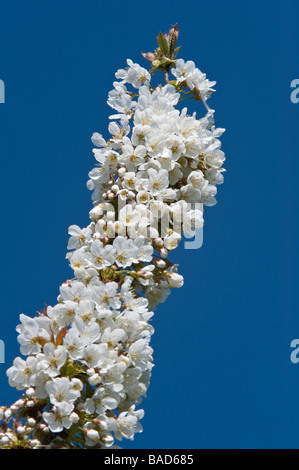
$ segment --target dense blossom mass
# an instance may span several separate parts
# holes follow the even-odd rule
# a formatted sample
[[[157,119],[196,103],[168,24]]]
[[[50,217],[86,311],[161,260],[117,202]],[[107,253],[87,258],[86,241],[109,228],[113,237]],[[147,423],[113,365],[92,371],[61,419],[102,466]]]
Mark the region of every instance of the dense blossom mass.
[[[88,187],[92,192],[93,207],[90,213],[90,224],[84,229],[76,225],[70,226],[67,258],[75,277],[61,285],[56,305],[47,307],[35,318],[22,314],[17,329],[21,353],[25,358],[17,357],[7,372],[10,385],[24,391],[23,397],[11,406],[0,408],[0,446],[4,448],[21,447],[37,448],[42,447],[109,447],[124,438],[133,439],[135,433],[143,430],[140,421],[144,413],[138,408],[148,389],[153,363],[150,341],[154,331],[151,321],[156,306],[167,299],[172,289],[183,286],[183,278],[177,271],[177,266],[168,260],[168,254],[176,248],[184,235],[192,235],[196,229],[203,227],[203,206],[213,206],[216,202],[217,185],[223,182],[223,163],[225,159],[219,138],[225,129],[214,128],[214,112],[206,103],[215,85],[192,62],[179,59],[172,63],[170,70],[172,77],[165,85],[152,86],[152,73],[128,59],[127,67],[116,72],[116,80],[108,96],[108,104],[113,110],[108,129],[111,137],[107,140],[99,133],[92,134],[93,151],[96,164],[89,174]],[[205,116],[198,118],[180,106],[180,101],[187,97],[193,97],[205,105]]]

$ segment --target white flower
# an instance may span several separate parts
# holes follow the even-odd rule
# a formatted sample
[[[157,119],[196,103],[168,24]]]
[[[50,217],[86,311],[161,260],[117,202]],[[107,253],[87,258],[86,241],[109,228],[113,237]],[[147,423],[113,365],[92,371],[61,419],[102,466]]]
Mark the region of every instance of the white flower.
[[[13,366],[7,370],[7,374],[9,381],[10,385],[15,387],[20,390],[31,385],[35,385],[35,380],[38,363],[37,358],[33,356],[29,356],[25,361],[19,357],[15,358],[13,362]]]
[[[50,399],[50,402],[55,405],[58,406],[65,403],[71,403],[75,401],[80,395],[80,391],[74,390],[72,382],[68,378],[64,377],[59,377],[54,379],[51,381],[47,382],[45,387]]]
[[[144,162],[146,154],[146,148],[142,145],[138,145],[134,148],[130,140],[126,142],[122,149],[122,153],[118,160],[121,165],[127,168],[128,172],[133,172]]]
[[[195,188],[200,190],[205,186],[206,182],[203,172],[199,170],[195,171],[192,171],[189,175],[187,179],[187,182],[193,186]]]
[[[139,211],[131,204],[126,204],[119,212],[119,221],[122,226],[136,229],[136,225],[137,225],[141,218],[141,215]]]
[[[116,309],[120,307],[120,302],[118,294],[117,296],[118,286],[116,282],[107,282],[106,284],[99,282],[95,282],[92,286],[91,296],[93,300],[96,304],[97,311],[105,310],[110,308],[114,308]]]
[[[135,411],[124,412],[120,413],[116,421],[115,434],[116,439],[120,440],[124,437],[128,439],[133,440],[135,432],[142,432],[142,426],[139,420],[143,417],[144,413],[143,410],[139,410],[139,412],[133,412]]]
[[[212,87],[217,83],[214,81],[210,82],[210,81],[206,79],[206,75],[201,72],[195,65],[193,61],[188,61],[186,62],[182,59],[178,59],[175,64],[175,68],[172,69],[172,73],[177,79],[177,83],[185,83],[192,90],[198,91],[203,99],[207,99],[212,91],[216,91]]]
[[[126,173],[125,173],[122,184],[125,189],[131,190],[131,191],[136,189],[136,188],[139,183],[139,181],[134,172],[128,172]]]
[[[142,67],[138,64],[133,63],[130,59],[127,59],[128,69],[121,69],[116,72],[115,76],[123,81],[123,83],[128,83],[132,84],[135,88],[139,88],[143,85],[149,83],[151,77],[148,71]]]
[[[100,327],[99,326],[96,322],[92,322],[88,324],[85,324],[83,320],[79,317],[77,317],[74,323],[74,327],[77,328],[82,346],[86,346],[95,342],[99,340],[101,335]]]
[[[103,243],[99,240],[94,240],[90,248],[90,256],[87,257],[92,266],[99,270],[106,266],[110,266],[114,263],[115,255],[115,249],[110,245],[103,246]]]
[[[75,271],[75,272],[78,277],[78,273],[82,271],[86,267],[88,266],[88,260],[86,256],[86,252],[85,248],[81,248],[67,254],[67,258],[69,259],[71,268]]]
[[[139,339],[133,343],[130,347],[128,351],[128,355],[134,366],[140,367],[143,370],[147,369],[152,357],[152,348],[148,346],[147,340],[143,339]]]
[[[158,304],[165,302],[165,301],[170,294],[170,290],[167,282],[167,286],[166,286],[161,283],[160,285],[156,285],[150,286],[146,288],[145,295],[147,299],[149,302],[149,307],[150,309],[154,309],[156,308]]]
[[[94,134],[93,132],[91,139],[93,144],[97,147],[106,147],[107,144],[105,140],[102,135],[96,132]]]
[[[106,364],[108,357],[108,347],[106,343],[102,343],[100,344],[92,344],[88,345],[85,347],[83,360],[85,362],[88,367],[102,367],[102,365]]]
[[[80,337],[79,331],[75,328],[71,328],[67,333],[64,338],[63,340],[63,344],[67,352],[71,359],[77,360],[81,358],[82,358],[84,345]]]
[[[39,353],[37,356],[38,360],[40,361],[39,364],[40,369],[44,370],[50,377],[54,377],[58,375],[62,366],[64,365],[67,357],[66,349],[62,346],[57,346],[56,349],[52,342],[49,342],[44,345],[43,349],[43,353]]]
[[[67,284],[63,284],[60,288],[60,291],[61,299],[65,301],[69,300],[77,303],[79,302],[86,297],[86,288],[83,282],[74,280]]]
[[[155,196],[160,194],[162,190],[166,189],[168,186],[169,182],[168,175],[168,171],[163,169],[158,171],[152,168],[149,168],[148,171],[149,180],[143,182],[144,189],[147,189],[151,194]]]
[[[150,262],[152,259],[154,250],[152,245],[142,236],[138,236],[134,241],[134,245],[138,248],[138,252],[136,258],[140,261],[146,262]]]
[[[81,229],[78,225],[73,225],[69,227],[68,232],[71,236],[68,243],[68,249],[76,249],[82,246],[86,241],[90,240],[91,236],[92,233],[90,228],[89,227]]]
[[[73,423],[73,421],[70,415],[71,415],[74,406],[70,403],[64,402],[54,407],[53,412],[43,412],[43,418],[48,425],[51,431],[55,433],[60,432],[65,428],[69,429]]]
[[[20,345],[20,350],[22,354],[26,355],[33,354],[37,354],[41,349],[40,343],[38,341],[38,336],[41,336],[47,340],[49,339],[49,335],[45,329],[41,330],[38,323],[35,319],[31,319],[25,322],[20,334],[17,339]]]
[[[116,264],[120,267],[128,267],[132,265],[138,254],[138,248],[134,244],[133,240],[125,238],[119,235],[113,242],[113,246],[116,251],[116,256],[115,260]]]

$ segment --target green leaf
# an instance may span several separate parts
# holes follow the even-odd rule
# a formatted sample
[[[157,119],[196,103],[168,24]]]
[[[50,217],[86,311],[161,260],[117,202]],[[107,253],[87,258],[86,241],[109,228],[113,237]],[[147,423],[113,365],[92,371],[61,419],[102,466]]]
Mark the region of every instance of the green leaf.
[[[158,43],[161,50],[164,55],[167,55],[168,53],[168,43],[165,37],[162,32],[160,32],[158,38]]]
[[[182,46],[180,46],[178,47],[174,50],[174,58],[177,56]]]

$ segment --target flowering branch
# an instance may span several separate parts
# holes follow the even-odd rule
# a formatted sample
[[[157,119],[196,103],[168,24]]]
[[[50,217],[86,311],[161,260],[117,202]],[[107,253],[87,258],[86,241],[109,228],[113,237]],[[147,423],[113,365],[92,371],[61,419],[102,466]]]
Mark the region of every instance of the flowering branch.
[[[190,235],[203,226],[203,207],[216,204],[216,186],[223,182],[223,163],[225,159],[219,139],[224,130],[214,127],[214,112],[206,104],[214,85],[192,62],[176,58],[180,48],[176,47],[179,29],[175,24],[166,35],[158,34],[158,47],[154,53],[142,53],[153,65],[150,71],[127,59],[127,68],[116,71],[116,80],[108,96],[108,103],[115,112],[108,127],[111,136],[107,142],[99,132],[92,135],[96,165],[90,172],[87,186],[92,192],[93,207],[89,214],[91,221],[87,227],[82,229],[76,225],[70,226],[67,258],[75,276],[61,285],[56,305],[47,307],[34,318],[21,314],[17,331],[21,354],[27,358],[17,357],[7,372],[9,384],[24,393],[12,406],[0,408],[0,447],[7,449],[20,448],[108,448],[124,438],[133,439],[135,433],[143,430],[140,421],[144,413],[138,406],[146,395],[150,380],[153,361],[150,340],[154,331],[151,321],[156,306],[168,299],[171,289],[183,286],[183,278],[177,271],[177,266],[167,259],[170,252],[178,246],[184,235]],[[207,113],[199,119],[176,107],[187,95],[205,104]],[[152,89],[150,77],[159,70],[164,74],[165,84]]]

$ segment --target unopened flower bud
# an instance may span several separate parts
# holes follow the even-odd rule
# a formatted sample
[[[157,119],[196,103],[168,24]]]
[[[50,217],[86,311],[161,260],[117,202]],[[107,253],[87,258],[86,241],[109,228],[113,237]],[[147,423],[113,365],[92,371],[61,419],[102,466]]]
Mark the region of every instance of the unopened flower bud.
[[[114,221],[115,219],[115,212],[113,211],[108,211],[106,215],[107,219],[111,221],[111,220]]]
[[[113,445],[114,441],[114,440],[111,434],[107,434],[107,435],[101,437],[101,441],[108,447],[112,445]]]
[[[96,206],[89,212],[89,214],[90,218],[95,221],[97,221],[103,214],[103,206],[104,205],[100,204]]]
[[[90,384],[92,386],[96,385],[98,382],[99,384],[100,378],[98,374],[95,374],[88,378],[89,385]]]
[[[118,171],[119,176],[122,177],[124,176],[126,172],[127,172],[125,167],[121,167]]]
[[[4,415],[5,420],[7,420],[12,416],[12,412],[10,408],[9,408],[5,410]]]
[[[161,257],[163,258],[167,258],[168,254],[168,250],[165,248],[161,248],[159,251]]]
[[[30,398],[34,396],[35,395],[35,391],[33,387],[29,387],[26,391],[25,394],[26,392],[26,396]],[[27,403],[28,405],[28,402]]]
[[[78,423],[79,419],[79,417],[77,413],[73,412],[72,412],[69,417],[70,417],[71,420],[73,424],[76,423]]]
[[[9,439],[8,436],[5,435],[5,436],[1,438],[0,443],[0,445],[5,445],[9,443]]]
[[[25,434],[26,430],[25,427],[21,426],[18,426],[16,430],[16,432],[20,435],[21,435]]]
[[[135,193],[133,191],[129,191],[127,195],[128,198],[130,199],[134,199],[135,197]]]
[[[165,261],[161,260],[156,260],[156,264],[158,268],[162,269],[166,267],[166,265]]]
[[[119,186],[117,185],[113,185],[111,189],[115,194],[119,191]]]
[[[22,408],[24,406],[25,402],[25,401],[24,399],[20,399],[15,402],[15,406],[18,408]]]
[[[163,242],[162,238],[157,238],[155,239],[154,240],[154,244],[159,247],[163,247],[164,246],[164,242]]]
[[[93,421],[95,424],[101,428],[101,431],[105,430],[104,431],[108,429],[108,425],[107,425],[106,421],[96,418]]]
[[[28,418],[27,422],[29,426],[35,426],[36,422],[34,418],[30,417],[32,418]]]
[[[155,54],[151,52],[146,52],[148,53],[142,53],[142,56],[146,59],[150,61],[152,63],[156,58]]]
[[[184,277],[179,274],[175,273],[171,273],[167,272],[166,277],[167,275],[167,280],[170,287],[178,288],[184,285]]]
[[[35,447],[39,445],[40,445],[40,441],[36,439],[33,439],[29,441],[29,442],[31,446],[31,447]]]
[[[88,429],[90,430],[87,430],[86,435],[88,438],[94,442],[98,442],[100,438],[99,439],[99,434],[96,430],[92,429]]]
[[[137,273],[138,276],[143,278],[144,279],[149,279],[153,276],[152,272],[148,271],[145,271],[141,269]]]

